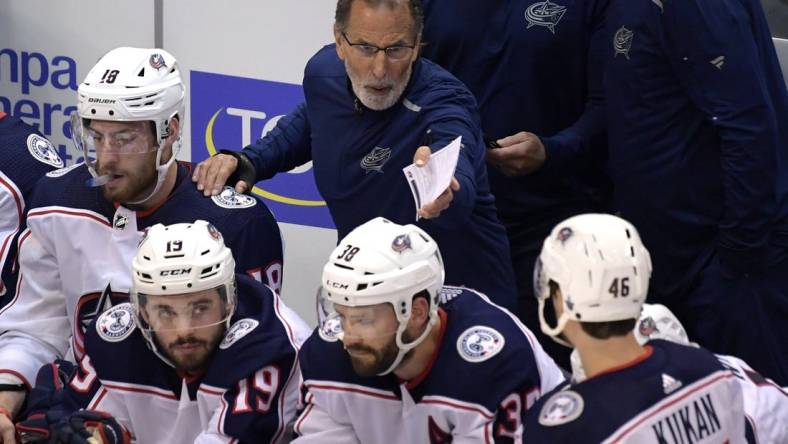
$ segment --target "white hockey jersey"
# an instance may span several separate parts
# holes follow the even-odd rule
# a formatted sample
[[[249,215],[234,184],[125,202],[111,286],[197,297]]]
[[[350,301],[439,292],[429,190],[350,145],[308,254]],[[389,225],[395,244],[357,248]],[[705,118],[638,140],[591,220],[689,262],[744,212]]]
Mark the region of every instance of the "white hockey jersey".
[[[24,213],[36,182],[47,172],[63,167],[63,163],[53,145],[32,127],[19,119],[0,112],[0,309],[15,296],[17,271],[16,262],[16,242],[18,235],[25,229]]]
[[[389,444],[519,442],[523,430],[521,421],[525,411],[543,394],[564,380],[562,372],[536,341],[532,333],[507,311],[500,309],[479,293],[464,288],[444,287],[442,297],[449,300],[441,307],[441,340],[433,359],[423,374],[411,381],[399,381],[394,375],[363,377],[356,374],[341,343],[326,341],[315,332],[305,343],[299,356],[304,380],[303,390],[305,407],[294,428],[298,443],[384,443]]]
[[[744,411],[748,421],[747,440],[750,444],[761,443],[788,443],[788,392],[770,380],[762,376],[742,360],[733,356],[715,355],[724,367],[733,372],[742,390],[744,405]]]
[[[85,164],[51,172],[38,183],[27,216],[28,227],[19,238],[20,275],[15,298],[0,312],[0,381],[32,383],[39,367],[60,357],[80,359],[84,352],[84,329],[100,313],[112,305],[126,300],[131,283],[131,263],[144,229],[157,223],[169,224],[204,219],[214,224],[222,234],[236,261],[236,271],[252,274],[276,289],[281,284],[282,264],[282,244],[278,227],[272,215],[262,203],[253,197],[236,194],[231,190],[212,198],[204,198],[191,181],[190,164],[180,163],[174,190],[160,207],[144,212],[135,212],[106,200],[99,188],[87,188],[86,183],[90,176]]]
[[[268,288],[246,276],[238,275],[239,305],[231,321],[231,325],[205,373],[197,379],[185,379],[150,350],[143,336],[135,325],[131,306],[127,303],[116,305],[102,314],[86,331],[86,354],[80,363],[79,371],[65,388],[65,405],[51,406],[55,409],[71,411],[81,408],[104,411],[116,418],[131,434],[137,444],[233,443],[237,442],[256,443],[282,442],[289,439],[289,426],[295,417],[300,379],[297,357],[298,349],[312,330]]]

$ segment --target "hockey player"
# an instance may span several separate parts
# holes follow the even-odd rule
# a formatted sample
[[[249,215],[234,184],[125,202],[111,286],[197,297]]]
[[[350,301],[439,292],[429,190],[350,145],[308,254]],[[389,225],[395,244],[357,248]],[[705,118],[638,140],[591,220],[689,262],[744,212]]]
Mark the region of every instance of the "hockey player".
[[[693,340],[715,352],[738,356],[781,385],[788,384],[788,239],[788,94],[760,0],[636,0],[612,2],[609,9],[605,84],[610,155],[609,171],[613,180],[618,210],[639,229],[656,265],[649,300],[669,307],[679,318]]]
[[[272,289],[243,274],[236,275],[233,257],[216,228],[204,221],[166,226],[158,224],[148,230],[132,263],[133,281],[130,303],[119,304],[102,313],[86,330],[86,352],[80,363],[78,372],[65,388],[64,404],[33,416],[17,426],[24,443],[48,436],[54,442],[77,442],[74,437],[94,435],[97,428],[102,443],[129,442],[116,438],[127,434],[139,443],[226,443],[233,439],[245,442],[279,442],[294,418],[298,395],[297,349],[311,330],[282,302]],[[53,425],[53,419],[79,408],[85,409],[63,417]]]
[[[740,359],[732,356],[716,355],[721,364],[734,373],[743,393],[744,411],[749,425],[747,439],[748,443],[788,443],[788,392],[754,370],[746,363]],[[635,337],[641,346],[654,339],[668,340],[679,344],[696,345],[689,340],[685,330],[680,322],[668,308],[659,304],[644,304],[640,317],[634,330]],[[574,350],[571,357],[572,367],[572,377],[575,382],[583,381],[586,377],[578,352]]]
[[[326,314],[321,324],[303,346],[299,358],[303,375],[305,408],[294,426],[300,443],[385,443],[518,442],[521,437],[523,414],[541,395],[563,381],[563,374],[535,340],[531,332],[510,313],[491,303],[487,297],[467,288],[443,287],[443,262],[435,241],[415,225],[399,225],[382,218],[376,218],[355,229],[341,241],[324,268],[322,280]]]
[[[539,300],[541,328],[557,341],[577,349],[589,378],[580,383],[563,385],[544,397],[529,411],[525,424],[525,442],[546,443],[576,442],[582,436],[582,442],[739,443],[745,440],[745,424],[741,389],[732,374],[707,350],[657,340],[642,346],[635,340],[633,329],[647,295],[651,268],[650,256],[633,225],[613,215],[587,214],[570,218],[557,225],[545,242],[534,274],[535,292]],[[553,314],[556,322],[547,321]]]
[[[16,240],[25,227],[24,212],[28,204],[35,184],[45,173],[63,167],[64,163],[51,143],[34,128],[19,119],[0,112],[0,185],[0,309],[15,297],[18,266],[16,264]]]
[[[417,212],[425,218],[417,223],[443,247],[446,264],[446,280],[449,284],[467,286],[485,293],[495,302],[512,309],[516,299],[516,287],[505,230],[497,219],[493,197],[489,190],[484,156],[485,152],[475,99],[461,82],[433,63],[418,57],[421,42],[422,14],[419,0],[339,0],[337,4],[334,32],[336,44],[323,47],[306,65],[303,84],[306,102],[281,119],[274,130],[241,152],[214,156],[199,165],[194,180],[208,194],[221,188],[231,171],[238,170],[231,183],[239,190],[312,160],[316,183],[327,204],[341,239],[354,228],[375,217],[382,216],[402,224],[415,222]],[[428,165],[431,151],[441,148],[460,135],[463,143],[452,184],[433,202],[415,205],[403,167],[412,163]]]
[[[28,229],[19,236],[20,277],[16,296],[0,313],[0,405],[9,415],[0,415],[0,433],[6,443],[13,442],[9,417],[16,414],[40,366],[59,357],[82,358],[84,329],[96,315],[115,303],[125,301],[131,284],[130,265],[144,228],[160,223],[190,222],[199,219],[208,220],[219,229],[236,258],[237,271],[255,275],[275,288],[280,285],[282,252],[281,238],[275,220],[261,202],[228,189],[213,198],[204,198],[189,180],[190,164],[175,162],[184,112],[184,90],[178,65],[172,55],[159,49],[117,48],[102,57],[79,87],[77,111],[72,120],[73,139],[81,148],[86,161],[76,166],[52,172],[38,184],[27,214]]]

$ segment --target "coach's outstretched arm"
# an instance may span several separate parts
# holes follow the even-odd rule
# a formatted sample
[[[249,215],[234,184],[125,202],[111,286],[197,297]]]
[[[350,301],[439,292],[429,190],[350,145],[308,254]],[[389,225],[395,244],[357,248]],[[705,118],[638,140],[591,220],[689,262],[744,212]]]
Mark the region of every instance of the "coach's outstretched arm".
[[[225,185],[233,186],[237,192],[246,192],[259,180],[267,179],[279,172],[287,171],[311,160],[310,128],[306,113],[306,103],[301,103],[291,112],[278,121],[276,127],[263,137],[239,152],[224,150],[197,165],[194,172],[192,179],[206,196],[219,194]]]

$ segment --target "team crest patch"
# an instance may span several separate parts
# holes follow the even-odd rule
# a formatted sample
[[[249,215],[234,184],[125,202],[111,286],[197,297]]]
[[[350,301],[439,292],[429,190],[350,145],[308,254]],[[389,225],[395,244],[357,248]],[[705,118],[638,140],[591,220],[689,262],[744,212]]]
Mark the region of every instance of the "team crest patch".
[[[410,236],[406,234],[403,234],[396,237],[392,242],[391,246],[392,250],[398,253],[401,253],[408,249],[412,248]]]
[[[391,148],[376,147],[360,161],[360,166],[368,173],[374,171],[381,173],[383,173],[382,169],[384,165],[391,157]]]
[[[166,64],[164,58],[161,54],[157,53],[150,55],[149,62],[150,66],[157,70],[161,68],[166,67]]]
[[[631,48],[634,36],[634,32],[625,28],[625,26],[620,27],[614,35],[614,48],[615,52],[614,57],[619,54],[623,54],[628,61],[629,59],[629,52]]]
[[[209,223],[207,226],[207,231],[208,229],[209,234],[214,240],[219,241],[222,239],[221,233],[218,230],[213,224]]]
[[[319,327],[318,332],[319,336],[325,341],[330,342],[335,342],[340,339],[340,336],[343,331],[340,318],[337,316],[330,316],[326,319],[325,319]]]
[[[486,326],[474,326],[464,331],[457,340],[457,348],[460,355],[464,359],[470,362],[481,362],[491,358],[501,351],[505,343],[503,335],[496,330]]]
[[[127,338],[133,331],[136,325],[135,315],[131,303],[122,303],[108,309],[99,316],[96,325],[97,332],[101,338],[108,342],[119,342]]]
[[[658,327],[654,319],[650,315],[640,321],[638,325],[638,331],[643,337],[648,338],[654,333],[659,331]]]
[[[232,209],[247,208],[255,206],[257,202],[255,198],[244,194],[237,193],[232,187],[226,186],[220,194],[212,197],[211,199],[220,207]]]
[[[244,337],[259,325],[259,321],[249,318],[244,318],[234,323],[228,331],[219,346],[220,349],[226,349]]]
[[[49,140],[36,134],[30,134],[27,139],[27,144],[30,154],[38,160],[44,163],[57,168],[64,168],[64,163],[57,152],[57,151]]]
[[[567,7],[546,0],[546,1],[534,3],[525,10],[525,18],[528,23],[526,30],[534,26],[538,26],[545,27],[550,30],[554,35],[555,29],[566,12]]]
[[[539,423],[545,426],[556,426],[568,423],[576,419],[581,415],[584,408],[584,401],[579,393],[569,390],[555,393],[543,406],[539,414]]]
[[[559,231],[557,235],[557,239],[562,243],[562,245],[566,243],[567,240],[573,236],[573,230],[569,227],[564,227],[559,230]]]
[[[53,178],[60,177],[66,174],[72,170],[82,165],[82,162],[66,167],[51,171],[47,173],[46,174],[47,177],[51,177]]]

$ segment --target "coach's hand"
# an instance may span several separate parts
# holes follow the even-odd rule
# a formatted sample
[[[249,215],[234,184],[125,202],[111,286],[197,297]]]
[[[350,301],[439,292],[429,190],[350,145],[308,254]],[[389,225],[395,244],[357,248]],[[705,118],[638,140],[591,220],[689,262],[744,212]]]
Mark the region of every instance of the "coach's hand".
[[[11,418],[18,413],[22,406],[26,395],[26,391],[2,391],[0,394],[0,443],[5,444],[16,444],[15,435],[15,428]]]
[[[196,166],[192,179],[197,185],[198,190],[203,191],[205,196],[218,195],[225,185],[233,186],[238,193],[243,193],[250,189],[250,185],[255,182],[255,174],[254,167],[245,155],[235,152],[223,150],[220,153],[207,159]]]
[[[449,207],[454,197],[454,193],[460,189],[460,185],[456,178],[452,177],[450,184],[446,189],[437,199],[422,206],[418,211],[419,216],[428,219],[435,218],[439,216],[443,210]],[[430,159],[431,154],[431,150],[429,146],[421,146],[416,151],[413,162],[418,167],[423,167],[427,165]]]
[[[500,139],[496,141],[501,148],[486,149],[486,161],[507,176],[520,176],[533,173],[542,167],[546,158],[545,148],[539,137],[532,133],[526,132],[520,132],[514,135]]]

